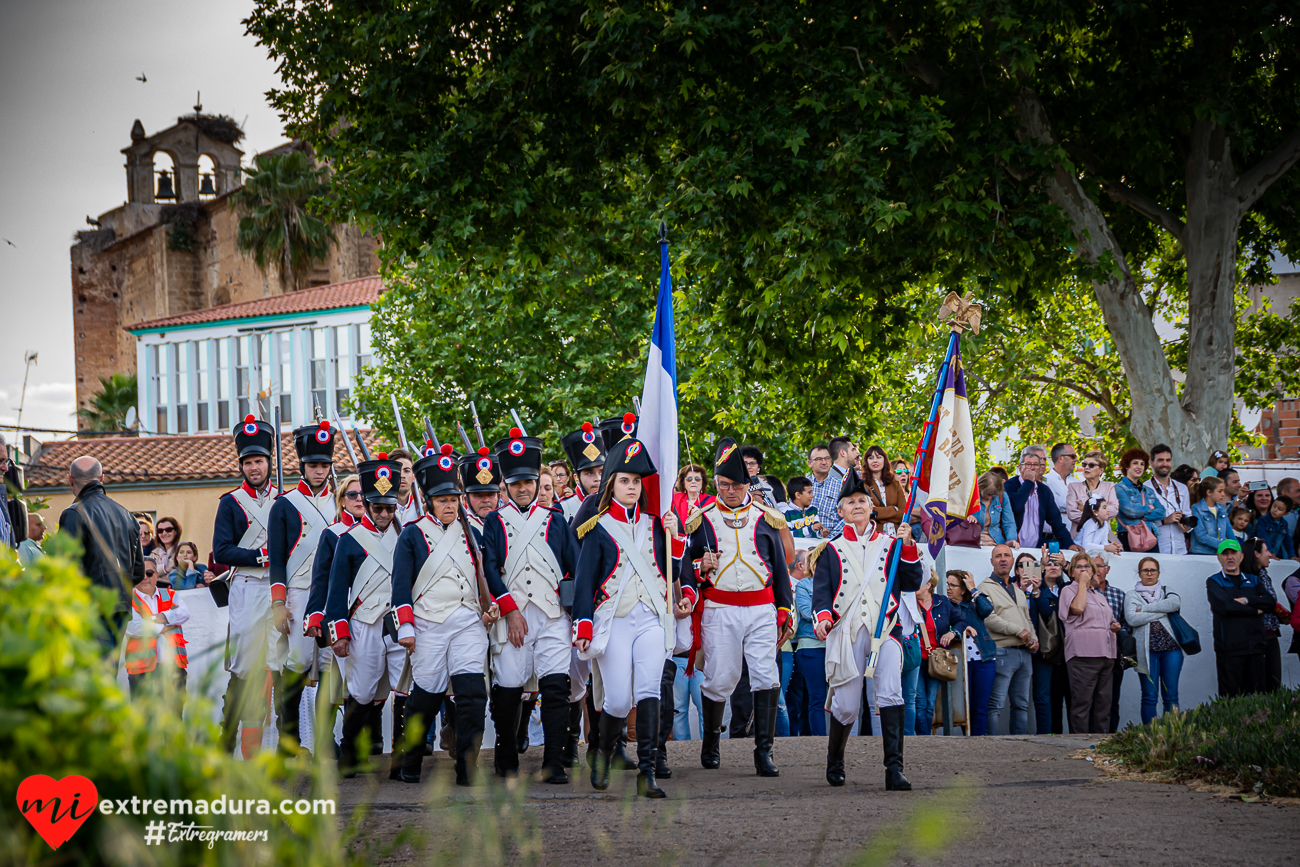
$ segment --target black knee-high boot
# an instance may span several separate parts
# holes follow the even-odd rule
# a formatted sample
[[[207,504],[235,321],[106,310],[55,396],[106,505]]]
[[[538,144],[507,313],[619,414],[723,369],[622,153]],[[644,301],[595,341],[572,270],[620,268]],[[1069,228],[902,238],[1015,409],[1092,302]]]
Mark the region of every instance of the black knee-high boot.
[[[499,685],[493,688],[492,713],[496,733],[495,748],[495,765],[496,774],[503,777],[517,775],[519,768],[519,759],[516,740],[522,700],[522,687],[503,687]]]
[[[755,743],[754,758],[757,775],[764,777],[779,777],[779,770],[773,762],[772,757],[778,707],[779,687],[753,692],[754,708],[754,739]]]
[[[402,777],[400,763],[405,750],[405,712],[408,696],[394,693],[393,701],[392,743],[389,780],[398,780]]]
[[[720,742],[726,703],[712,700],[706,697],[702,697],[702,733],[701,762],[702,767],[706,769],[717,769],[720,765]]]
[[[639,773],[637,779],[638,793],[652,799],[665,798],[666,794],[656,783],[656,755],[658,751],[660,721],[660,698],[642,699],[637,704],[637,718],[636,722],[638,765]]]
[[[302,696],[307,684],[305,673],[285,670],[278,685],[280,701],[277,706],[277,719],[280,738],[279,748],[282,752],[295,753],[301,748],[300,721],[300,709]]]
[[[457,738],[456,730],[457,708],[454,696],[449,695],[444,699],[442,721],[438,737],[439,748],[447,750],[449,755],[454,757],[456,748]]]
[[[366,725],[369,729],[370,739],[370,756],[376,756],[382,755],[384,751],[382,724],[384,701],[372,701],[369,706]]]
[[[530,745],[529,729],[532,714],[537,705],[540,696],[540,692],[531,695],[522,701],[520,710],[516,741],[517,751],[521,755],[525,753]]]
[[[626,718],[616,718],[607,713],[601,712],[598,728],[598,741],[596,749],[596,756],[591,773],[591,785],[601,792],[608,788],[610,771],[611,759],[620,730],[626,723]]]
[[[826,779],[831,786],[837,787],[845,785],[846,777],[844,755],[845,750],[851,731],[851,726],[842,725],[832,714],[829,720]]]
[[[677,664],[670,656],[665,662],[661,678],[660,699],[660,713],[658,730],[655,771],[657,778],[668,779],[673,775],[667,763],[667,742],[672,729],[674,714],[674,685],[677,672]]]
[[[455,769],[457,785],[467,786],[472,783],[477,766],[477,760],[485,727],[485,717],[487,701],[487,690],[485,678],[480,674],[461,674],[452,676],[451,685],[457,696],[455,707]]]
[[[568,724],[568,734],[562,758],[565,768],[571,768],[579,765],[578,750],[582,732],[582,711],[583,705],[582,701],[569,703]]]
[[[223,700],[223,715],[221,737],[221,745],[224,752],[228,754],[233,753],[239,729],[242,712],[243,697],[246,689],[247,681],[238,677],[232,673]]]
[[[598,752],[599,740],[599,724],[600,710],[595,706],[594,697],[594,690],[589,679],[585,701],[588,709],[589,731],[587,739],[588,749],[586,756],[587,765],[591,768],[595,768],[595,758]]]
[[[570,678],[568,674],[551,674],[539,679],[539,692],[541,704],[541,719],[544,735],[544,748],[541,781],[553,784],[567,784],[569,780],[563,758],[563,752],[568,740]]]
[[[912,786],[903,774],[903,754],[905,706],[880,707],[884,764],[886,769],[885,784],[886,790],[899,791],[910,791]]]
[[[444,694],[427,692],[415,685],[410,695],[406,697],[398,697],[402,704],[402,730],[404,734],[408,729],[420,739],[407,750],[405,743],[395,737],[390,778],[413,784],[419,784],[424,756],[423,746],[444,699]],[[394,711],[394,727],[396,733],[398,706],[395,702]]]
[[[370,705],[362,705],[350,697],[345,701],[342,732],[342,740],[338,762],[339,774],[346,778],[355,777],[358,771],[358,751],[357,742],[368,719]]]

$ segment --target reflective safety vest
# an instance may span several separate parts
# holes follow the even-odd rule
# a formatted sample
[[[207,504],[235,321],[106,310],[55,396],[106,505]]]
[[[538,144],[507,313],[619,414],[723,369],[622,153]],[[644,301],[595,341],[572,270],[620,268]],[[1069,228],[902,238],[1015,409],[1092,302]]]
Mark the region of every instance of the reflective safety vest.
[[[157,634],[145,636],[127,636],[125,667],[129,675],[143,674],[154,670],[157,662]],[[180,625],[168,625],[163,628],[162,634],[171,644],[176,664],[181,669],[187,669],[186,642]],[[146,623],[153,624],[154,613],[145,600],[141,599],[138,593],[132,593],[132,605]],[[159,588],[157,594],[159,614],[163,614],[173,607],[173,592],[165,588]]]

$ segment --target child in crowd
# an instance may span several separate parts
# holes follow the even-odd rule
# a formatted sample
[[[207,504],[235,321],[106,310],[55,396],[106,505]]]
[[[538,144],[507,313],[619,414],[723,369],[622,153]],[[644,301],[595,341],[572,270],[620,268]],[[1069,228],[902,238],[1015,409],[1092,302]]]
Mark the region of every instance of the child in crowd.
[[[1233,508],[1229,515],[1230,524],[1239,542],[1244,542],[1251,537],[1251,513],[1247,508],[1238,506]]]
[[[783,512],[792,535],[801,538],[820,538],[826,534],[818,517],[817,509],[811,505],[812,500],[813,484],[811,480],[805,477],[792,477],[786,487],[789,499],[784,505]]]
[[[144,578],[136,583],[131,597],[132,617],[126,628],[125,664],[131,696],[138,696],[142,686],[155,677],[161,665],[165,673],[174,666],[177,671],[178,712],[183,710],[186,682],[187,657],[182,626],[190,617],[190,611],[171,589],[158,586],[160,575],[157,564],[152,558],[144,558]]]
[[[1285,518],[1295,505],[1288,496],[1280,496],[1273,501],[1267,514],[1260,515],[1255,521],[1254,532],[1255,538],[1262,539],[1274,556],[1284,559],[1296,559],[1295,543],[1289,531],[1289,525]]]

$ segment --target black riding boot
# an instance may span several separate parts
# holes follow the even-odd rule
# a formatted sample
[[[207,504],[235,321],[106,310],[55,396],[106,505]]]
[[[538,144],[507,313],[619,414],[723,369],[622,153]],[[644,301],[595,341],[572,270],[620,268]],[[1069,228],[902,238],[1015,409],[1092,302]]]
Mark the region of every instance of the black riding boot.
[[[438,748],[447,750],[449,755],[454,757],[457,742],[456,725],[457,709],[454,696],[448,695],[444,700],[441,726],[438,735]]]
[[[851,732],[851,727],[842,724],[832,715],[829,720],[827,764],[826,775],[827,782],[832,786],[839,787],[845,784],[846,777],[844,755],[846,745]]]
[[[599,720],[597,751],[591,774],[591,783],[593,787],[601,792],[608,788],[609,782],[611,759],[620,730],[626,723],[626,719],[616,718],[607,713],[602,712]]]
[[[880,707],[884,763],[886,770],[885,785],[886,791],[910,791],[912,786],[903,774],[903,753],[905,706]]]
[[[701,766],[706,769],[717,769],[720,765],[720,742],[726,703],[715,701],[703,696],[702,701],[702,733]]]
[[[418,741],[407,750],[404,741],[398,739],[395,734],[390,778],[413,784],[419,784],[424,756],[423,745],[432,727],[444,699],[444,694],[429,693],[414,685],[410,696],[397,698],[401,701],[402,721],[401,731],[405,732],[409,726],[411,732],[419,737]],[[396,734],[399,705],[394,705],[394,726]]]
[[[580,701],[569,703],[568,714],[568,725],[566,742],[562,756],[563,763],[566,768],[572,768],[579,765],[578,750],[582,732],[582,708],[584,704]]]
[[[621,769],[625,771],[637,771],[637,764],[627,755],[626,746],[628,742],[627,733],[627,722],[626,717],[616,739],[611,759],[611,766],[616,769]]]
[[[232,673],[223,700],[223,713],[221,737],[221,747],[227,755],[232,754],[237,741],[242,711],[241,707],[246,687],[247,681],[238,677]]]
[[[523,689],[518,687],[513,688],[497,686],[493,688],[492,713],[496,733],[495,748],[495,772],[499,777],[517,776],[519,768],[519,759],[516,738],[519,722]]]
[[[382,714],[384,702],[380,701],[372,701],[366,708],[366,718],[364,724],[368,731],[370,748],[369,756],[378,756],[383,754]]]
[[[517,752],[521,755],[525,753],[530,745],[529,728],[532,713],[537,705],[541,692],[532,694],[529,698],[523,700],[521,706],[516,740]]]
[[[305,673],[285,670],[280,685],[280,701],[277,707],[277,718],[280,737],[279,747],[281,751],[291,754],[298,752],[301,748],[300,724],[302,695],[307,684]]]
[[[338,765],[340,775],[346,778],[355,777],[358,771],[358,758],[357,741],[368,720],[370,705],[362,705],[350,697],[345,700],[341,744]]]
[[[408,697],[395,693],[393,697],[393,714],[391,758],[389,780],[401,780],[401,769],[400,764],[401,758],[404,753],[405,713]],[[382,741],[382,728],[380,728],[380,736]]]
[[[480,674],[461,674],[452,676],[451,685],[457,696],[455,707],[454,729],[456,737],[455,750],[455,772],[457,785],[467,786],[471,784],[477,768],[477,760],[484,731],[487,700],[487,690],[484,676]]]
[[[779,777],[779,770],[772,761],[772,756],[778,708],[779,687],[754,692],[754,740],[755,744],[754,759],[757,774],[762,777]]]
[[[655,768],[656,777],[662,779],[671,779],[672,772],[667,763],[667,742],[672,730],[674,714],[674,702],[673,691],[677,668],[676,661],[671,657],[666,660],[661,680],[660,709]]]
[[[637,719],[636,724],[638,763],[638,772],[637,783],[638,793],[652,799],[665,798],[666,794],[656,783],[656,756],[658,749],[660,721],[660,699],[642,699],[637,704]]]
[[[585,699],[588,712],[589,729],[587,738],[588,748],[586,755],[586,762],[589,768],[595,768],[595,758],[598,752],[599,740],[599,724],[600,710],[595,706],[594,697],[594,692],[591,681],[589,679]]]
[[[567,784],[569,780],[563,754],[569,739],[569,697],[571,685],[569,674],[551,674],[539,679],[539,690],[541,705],[541,719],[544,735],[544,750],[540,781],[552,784]]]

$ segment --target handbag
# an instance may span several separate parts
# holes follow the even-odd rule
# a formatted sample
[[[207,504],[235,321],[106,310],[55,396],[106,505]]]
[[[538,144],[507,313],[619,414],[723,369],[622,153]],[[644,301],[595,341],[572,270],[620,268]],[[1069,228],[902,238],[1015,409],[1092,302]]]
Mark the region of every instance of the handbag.
[[[1153,550],[1157,544],[1156,536],[1144,520],[1140,520],[1135,523],[1125,527],[1128,548],[1132,552],[1147,552]],[[1145,489],[1141,489],[1142,506],[1146,507],[1145,499],[1146,495]]]
[[[1116,636],[1118,661],[1124,671],[1136,665],[1137,650],[1136,639],[1131,630],[1127,628],[1121,628]]]
[[[968,518],[957,521],[947,528],[945,535],[945,544],[967,547],[979,547],[982,530],[982,526],[978,521]]]
[[[1050,618],[1039,618],[1036,631],[1039,644],[1039,654],[1044,663],[1055,665],[1064,661],[1063,637],[1061,633],[1061,623],[1054,613]],[[1051,592],[1045,589],[1039,592]]]
[[[958,662],[955,655],[946,648],[931,646],[928,635],[928,630],[920,628],[921,638],[928,652],[927,663],[927,674],[931,679],[948,682],[956,680],[958,673]]]
[[[1166,615],[1173,632],[1172,636],[1186,655],[1195,655],[1201,652],[1201,646],[1198,632],[1183,618],[1179,612],[1173,612]]]
[[[912,635],[903,638],[900,642],[902,649],[903,661],[902,672],[907,673],[919,668],[922,660],[921,653],[921,643],[915,629]]]

